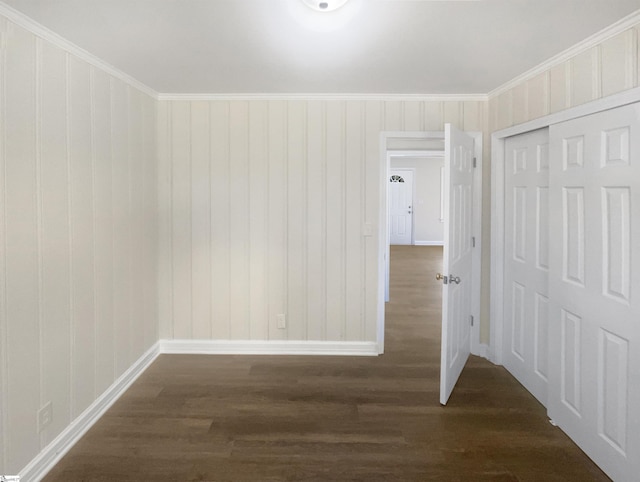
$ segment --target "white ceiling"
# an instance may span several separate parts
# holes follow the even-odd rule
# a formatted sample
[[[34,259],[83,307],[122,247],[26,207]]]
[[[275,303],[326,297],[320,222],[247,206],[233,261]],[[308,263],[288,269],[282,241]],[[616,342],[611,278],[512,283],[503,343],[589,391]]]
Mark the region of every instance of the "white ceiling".
[[[640,8],[640,0],[352,0],[344,7],[332,13],[315,12],[296,0],[5,0],[8,4],[67,39],[159,92],[168,93],[339,93],[454,94],[486,93]]]

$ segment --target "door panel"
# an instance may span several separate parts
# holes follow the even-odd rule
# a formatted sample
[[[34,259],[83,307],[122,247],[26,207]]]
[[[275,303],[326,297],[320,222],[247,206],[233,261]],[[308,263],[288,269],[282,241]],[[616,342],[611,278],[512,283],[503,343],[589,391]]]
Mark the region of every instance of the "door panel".
[[[413,172],[409,170],[391,170],[389,182],[390,184],[389,194],[390,226],[390,244],[395,245],[412,245],[413,213]]]
[[[446,404],[468,358],[470,353],[472,282],[472,245],[471,241],[473,221],[473,172],[474,142],[471,137],[447,124],[445,128],[445,181],[444,185],[445,213],[443,267],[444,278],[443,283],[440,404]]]
[[[548,164],[548,129],[544,129],[508,138],[505,142],[505,265],[504,329],[503,364],[542,404],[546,405],[547,401],[548,286],[548,183],[549,179]]]
[[[550,151],[551,155],[549,199],[550,207],[550,231],[555,237],[549,248],[549,366],[556,367],[549,374],[549,415],[614,480],[627,481],[636,480],[640,471],[640,342],[640,144],[640,106],[635,104],[554,125],[550,129]]]

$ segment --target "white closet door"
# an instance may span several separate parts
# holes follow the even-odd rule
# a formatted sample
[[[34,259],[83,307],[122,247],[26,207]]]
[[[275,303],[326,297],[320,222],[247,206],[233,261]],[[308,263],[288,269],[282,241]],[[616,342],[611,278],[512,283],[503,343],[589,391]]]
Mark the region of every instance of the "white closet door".
[[[549,399],[549,416],[615,481],[638,481],[640,476],[640,105],[634,104],[566,122],[550,127],[550,200],[549,314],[550,356]]]
[[[544,129],[508,138],[505,142],[505,184],[504,323],[503,362],[505,367],[546,407],[547,399],[548,356],[547,352],[548,336],[547,310],[548,306],[548,189],[549,176],[548,130]]]

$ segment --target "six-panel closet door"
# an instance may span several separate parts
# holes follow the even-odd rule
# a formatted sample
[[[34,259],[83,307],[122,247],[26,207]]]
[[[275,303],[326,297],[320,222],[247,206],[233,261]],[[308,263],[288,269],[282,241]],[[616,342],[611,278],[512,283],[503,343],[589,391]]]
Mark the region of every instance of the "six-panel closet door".
[[[550,205],[549,282],[549,387],[548,408],[550,417],[615,481],[637,481],[640,473],[640,104],[634,104],[550,126],[550,170],[549,201]]]
[[[542,129],[507,138],[505,142],[505,204],[504,307],[503,364],[542,404],[546,405],[547,399],[548,359],[548,321],[547,317],[548,299],[548,190],[549,176],[548,129]]]

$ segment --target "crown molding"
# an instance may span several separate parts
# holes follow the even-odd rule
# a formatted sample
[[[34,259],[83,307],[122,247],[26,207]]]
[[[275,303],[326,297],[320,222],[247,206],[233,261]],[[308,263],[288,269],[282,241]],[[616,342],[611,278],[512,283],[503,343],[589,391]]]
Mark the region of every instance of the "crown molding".
[[[259,93],[215,94],[159,93],[157,99],[163,101],[248,101],[252,100],[271,101],[315,101],[412,101],[476,101],[483,102],[488,100],[488,96],[484,94],[437,94],[433,95],[427,94],[337,94],[294,94],[290,93],[276,94]]]
[[[545,72],[587,50],[594,47],[639,24],[640,24],[640,10],[637,10],[613,24],[554,56],[540,64],[496,88],[488,93],[487,98],[491,99],[540,74]]]
[[[0,14],[16,25],[21,27],[40,38],[47,41],[93,66],[120,80],[155,99],[159,98],[157,92],[141,82],[94,55],[62,37],[24,14],[18,11],[1,1],[0,2]]]

